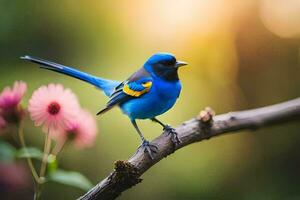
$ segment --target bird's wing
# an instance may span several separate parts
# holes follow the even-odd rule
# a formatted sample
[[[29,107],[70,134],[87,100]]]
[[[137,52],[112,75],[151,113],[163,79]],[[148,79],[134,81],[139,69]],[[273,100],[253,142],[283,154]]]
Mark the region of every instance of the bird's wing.
[[[151,89],[152,85],[152,79],[150,75],[147,71],[142,68],[136,72],[125,81],[116,86],[113,93],[112,93],[108,102],[105,108],[97,113],[97,115],[102,114],[109,110],[115,106],[134,98],[138,98],[149,91]]]

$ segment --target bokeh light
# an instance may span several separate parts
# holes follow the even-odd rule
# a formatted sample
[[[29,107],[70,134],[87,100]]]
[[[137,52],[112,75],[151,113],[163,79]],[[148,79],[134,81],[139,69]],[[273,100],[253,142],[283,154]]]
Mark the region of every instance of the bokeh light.
[[[49,1],[18,1],[0,0],[0,77],[0,89],[16,80],[22,80],[28,82],[28,94],[25,99],[25,106],[33,91],[42,85],[54,82],[62,84],[76,93],[82,106],[95,114],[105,106],[107,100],[101,92],[88,84],[59,74],[39,69],[36,65],[22,61],[18,57],[27,54],[55,61],[106,78],[124,80],[133,72],[143,65],[146,59],[154,53],[160,51],[174,53],[178,59],[186,61],[190,64],[179,72],[183,87],[180,97],[174,108],[160,117],[162,121],[175,126],[194,116],[206,106],[210,106],[219,114],[225,112],[263,106],[298,97],[300,85],[300,70],[299,1],[295,0],[245,0],[241,1],[221,0],[160,0],[102,1],[98,0],[86,1],[59,0]],[[142,177],[145,181],[124,193],[119,199],[161,199],[165,200],[198,199],[299,199],[300,159],[298,151],[299,143],[299,122],[267,128],[258,131],[224,136],[188,146],[157,164]],[[126,159],[134,153],[140,142],[138,136],[126,116],[122,115],[118,108],[96,119],[99,129],[96,144],[90,149],[79,151],[70,146],[63,151],[58,161],[63,168],[70,170],[77,170],[89,177],[94,184],[108,175],[115,160]],[[42,199],[75,199],[84,192],[73,188],[47,183]],[[28,144],[42,147],[42,135],[40,130],[34,128],[30,119],[26,119],[25,133]],[[147,139],[152,139],[161,133],[161,127],[149,121],[138,121]],[[20,192],[19,198],[31,199],[30,194]]]

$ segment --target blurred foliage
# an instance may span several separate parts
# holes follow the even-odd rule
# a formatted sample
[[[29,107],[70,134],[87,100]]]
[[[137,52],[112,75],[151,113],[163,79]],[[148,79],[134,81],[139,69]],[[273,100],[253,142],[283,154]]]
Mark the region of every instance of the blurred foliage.
[[[24,147],[16,151],[15,156],[15,157],[20,158],[31,158],[35,159],[42,160],[43,156],[43,152],[41,150],[34,147]]]
[[[0,142],[0,150],[1,148],[0,155],[0,161],[4,163],[11,162],[12,162],[15,156],[16,149],[15,148],[15,147],[8,143],[1,141]]]
[[[25,104],[33,91],[40,85],[52,82],[62,83],[73,90],[79,97],[82,106],[95,113],[105,105],[106,99],[98,90],[80,81],[48,71],[39,70],[37,66],[20,60],[20,56],[27,54],[49,59],[107,78],[123,80],[135,70],[154,52],[163,51],[172,52],[180,59],[188,62],[189,66],[179,72],[184,88],[175,107],[159,118],[163,121],[175,125],[196,115],[203,108],[209,104],[217,113],[268,105],[300,96],[300,67],[299,62],[300,30],[300,5],[298,0],[247,0],[241,1],[219,0],[205,0],[101,1],[97,0],[87,1],[39,1],[35,0],[19,1],[0,0],[0,88],[12,84],[14,80],[22,80],[27,82],[29,86]],[[300,199],[299,186],[300,182],[299,129],[299,121],[281,126],[267,128],[254,132],[248,132],[216,138],[186,147],[156,165],[143,176],[144,182],[124,193],[119,199],[246,199]],[[88,176],[94,184],[105,177],[110,171],[115,160],[128,158],[135,150],[139,144],[138,137],[128,120],[117,108],[98,119],[99,131],[96,145],[92,148],[82,151],[67,147],[58,158],[58,162],[66,169],[79,171]],[[42,199],[74,199],[83,194],[82,190],[66,187],[48,182]],[[42,146],[43,136],[38,129],[33,128],[33,123],[27,118],[25,133],[27,142],[30,146]],[[147,138],[151,139],[161,132],[160,127],[148,121],[140,121],[141,127]],[[28,193],[16,192],[10,199],[31,199],[31,189]]]
[[[80,173],[72,171],[67,171],[59,169],[52,172],[51,172],[49,176],[49,180],[55,182],[60,183],[71,186],[87,191],[93,187],[92,183],[82,175]]]

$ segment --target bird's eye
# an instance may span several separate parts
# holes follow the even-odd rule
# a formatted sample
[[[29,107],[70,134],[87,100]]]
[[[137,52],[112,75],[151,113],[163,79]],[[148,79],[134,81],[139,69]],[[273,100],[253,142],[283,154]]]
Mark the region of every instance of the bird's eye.
[[[167,59],[169,60],[165,60],[161,61],[161,64],[168,66],[172,66],[175,65],[176,61],[175,59]]]

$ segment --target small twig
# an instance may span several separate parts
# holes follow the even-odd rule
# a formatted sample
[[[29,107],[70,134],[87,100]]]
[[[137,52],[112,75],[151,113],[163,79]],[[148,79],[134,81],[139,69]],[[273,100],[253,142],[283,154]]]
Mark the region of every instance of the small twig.
[[[164,136],[163,134],[159,136],[152,141],[158,148],[158,152],[154,155],[154,159],[152,160],[142,151],[138,151],[127,161],[116,161],[115,168],[112,173],[79,199],[84,200],[109,200],[114,199],[120,195],[124,191],[137,184],[142,181],[139,177],[151,167],[165,157],[171,154],[175,151],[183,147],[196,142],[216,136],[235,131],[243,130],[247,129],[254,130],[267,125],[278,124],[300,118],[300,98],[298,98],[293,100],[282,103],[260,108],[249,110],[233,112],[213,117],[214,113],[212,110],[207,108],[196,117],[185,122],[176,128],[176,131],[181,142],[175,149],[169,138]]]

